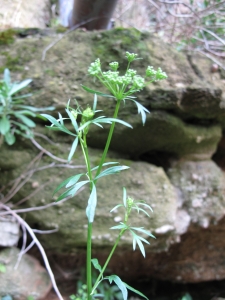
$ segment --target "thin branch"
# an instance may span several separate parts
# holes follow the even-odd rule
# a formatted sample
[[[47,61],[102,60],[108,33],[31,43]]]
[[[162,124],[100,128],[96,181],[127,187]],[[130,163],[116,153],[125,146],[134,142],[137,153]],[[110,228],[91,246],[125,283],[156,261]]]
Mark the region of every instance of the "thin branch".
[[[61,294],[58,289],[55,279],[54,275],[49,264],[47,256],[44,249],[31,228],[30,227],[23,219],[10,209],[10,208],[3,204],[0,205],[4,208],[4,209],[8,211],[16,218],[18,222],[24,226],[29,233],[41,253],[43,259],[47,270],[52,283],[54,289],[57,295],[60,300],[64,300]]]
[[[195,27],[197,28],[204,31],[208,33],[214,37],[218,40],[224,45],[225,45],[225,41],[218,36],[218,35],[213,32],[209,30],[204,28],[203,26],[203,28],[199,27]]]
[[[88,23],[97,19],[99,19],[99,17],[94,17],[92,18],[91,18],[85,21],[83,21],[73,26],[73,27],[68,30],[62,35],[57,39],[50,44],[43,50],[42,55],[42,59],[40,60],[44,61],[46,56],[47,51],[57,44],[57,43],[67,35],[70,33],[83,25],[84,25]]]
[[[209,54],[208,54],[201,50],[197,49],[194,51],[198,52],[203,55],[207,57],[219,66],[224,70],[225,70],[225,68],[223,64],[219,61],[213,57]]]
[[[42,151],[50,157],[54,159],[55,160],[62,162],[68,163],[68,160],[66,160],[59,158],[55,156],[50,152],[44,148],[35,140],[31,138],[30,141],[31,139],[31,141],[38,149]]]
[[[37,136],[41,137],[46,140],[51,144],[53,145],[57,145],[58,144],[54,142],[45,135],[42,134],[37,132],[34,132],[34,135]]]
[[[72,197],[70,196],[67,197],[59,202],[53,202],[42,206],[32,207],[29,208],[10,210],[17,214],[21,213],[25,213],[35,211],[42,210],[52,206],[58,205],[66,201]],[[80,192],[84,190],[84,187],[83,187],[79,189],[74,196],[74,197],[80,193]],[[8,215],[10,213],[6,212],[1,212],[0,210],[0,216]],[[1,204],[0,202],[0,206],[1,208]]]
[[[15,202],[15,206],[19,205],[23,203],[28,200],[33,196],[47,185],[51,180],[48,181],[34,190],[32,193],[22,199],[16,203]]]
[[[32,229],[34,233],[43,234],[49,234],[53,233],[58,232],[58,228],[51,230],[42,230]]]

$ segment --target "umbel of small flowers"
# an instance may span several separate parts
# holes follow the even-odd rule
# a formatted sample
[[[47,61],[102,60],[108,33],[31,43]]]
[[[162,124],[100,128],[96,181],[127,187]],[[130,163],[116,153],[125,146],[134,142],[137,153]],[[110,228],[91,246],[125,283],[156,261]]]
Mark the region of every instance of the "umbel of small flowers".
[[[141,90],[148,84],[152,82],[159,81],[167,78],[167,74],[160,69],[159,67],[156,71],[152,66],[148,66],[146,70],[145,77],[138,75],[136,70],[131,69],[130,66],[131,62],[138,59],[137,54],[133,53],[126,52],[126,56],[128,61],[127,69],[124,75],[120,75],[118,70],[119,66],[119,62],[112,62],[109,64],[110,70],[103,72],[101,68],[101,63],[99,58],[94,61],[90,66],[88,70],[89,75],[97,78],[110,92],[114,96],[117,101],[129,99],[132,94]]]

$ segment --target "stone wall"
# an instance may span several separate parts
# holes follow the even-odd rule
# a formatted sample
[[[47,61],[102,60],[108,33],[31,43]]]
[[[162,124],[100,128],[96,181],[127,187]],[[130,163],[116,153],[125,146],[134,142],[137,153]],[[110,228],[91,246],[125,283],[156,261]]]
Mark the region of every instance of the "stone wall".
[[[172,49],[161,40],[146,33],[142,33],[133,29],[117,29],[106,32],[85,32],[81,30],[69,33],[50,48],[43,59],[43,51],[60,36],[45,31],[23,39],[17,37],[11,46],[0,46],[0,61],[2,69],[7,68],[11,69],[12,80],[33,79],[30,90],[34,94],[28,103],[40,107],[52,105],[63,114],[68,99],[75,100],[84,108],[93,101],[93,97],[80,88],[81,83],[100,90],[100,86],[86,75],[89,64],[97,58],[101,58],[103,69],[112,61],[120,61],[121,71],[125,70],[125,51],[138,53],[143,59],[136,61],[134,66],[140,74],[144,74],[145,66],[152,65],[156,68],[160,66],[168,74],[168,80],[150,85],[137,95],[138,100],[151,111],[144,127],[135,107],[128,102],[122,107],[119,117],[133,125],[133,130],[117,125],[111,147],[110,158],[131,167],[130,171],[122,173],[117,176],[105,178],[99,181],[99,206],[93,231],[93,246],[99,259],[103,260],[113,243],[116,233],[108,229],[122,219],[122,212],[110,213],[111,208],[122,199],[122,186],[126,186],[130,196],[145,200],[154,210],[150,218],[134,216],[133,221],[136,226],[142,225],[151,230],[156,237],[147,248],[147,259],[142,259],[138,251],[132,252],[131,237],[127,236],[122,240],[110,268],[130,279],[145,276],[177,281],[192,282],[225,278],[225,270],[222,266],[224,259],[224,248],[225,182],[224,171],[211,158],[218,150],[218,145],[222,137],[224,110],[224,80],[221,73],[210,73],[211,62],[200,56],[189,57]],[[87,222],[85,214],[86,200],[89,194],[87,189],[78,194],[75,198],[64,203],[41,211],[26,214],[26,219],[30,225],[43,229],[58,228],[58,232],[51,235],[41,235],[40,239],[48,253],[54,254],[63,268],[70,268],[66,262],[75,259],[78,268],[84,261]],[[66,168],[49,168],[34,174],[27,183],[12,199],[16,203],[40,187],[40,192],[34,194],[23,206],[38,206],[52,202],[52,192],[62,180],[83,169],[83,161],[79,148],[72,163],[80,166],[77,170]],[[0,158],[1,176],[1,185],[18,176],[39,151],[28,141],[18,139],[18,145],[9,147],[2,145]],[[66,159],[72,142],[70,137],[47,130],[42,123],[38,123],[36,130],[39,134],[44,134],[53,141],[54,145],[37,136],[37,141],[54,154]],[[88,143],[92,147],[92,166],[97,165],[107,132],[107,125],[104,130],[97,127],[89,132]],[[98,103],[99,109],[103,109],[106,116],[110,116],[114,106],[113,101],[99,96]],[[38,167],[52,163],[52,159],[45,156]],[[133,273],[126,268],[132,263]]]

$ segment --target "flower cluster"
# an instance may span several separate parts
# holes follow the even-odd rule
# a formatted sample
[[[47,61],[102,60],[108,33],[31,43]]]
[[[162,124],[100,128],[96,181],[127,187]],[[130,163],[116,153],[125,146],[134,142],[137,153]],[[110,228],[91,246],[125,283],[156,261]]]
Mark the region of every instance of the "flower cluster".
[[[146,70],[146,77],[150,77],[151,78],[155,81],[157,81],[162,80],[167,78],[167,74],[164,72],[163,72],[161,68],[158,68],[157,71],[155,70],[154,69],[152,66],[148,66],[148,68]]]
[[[100,60],[99,58],[94,61],[96,62],[91,63],[90,68],[89,66],[88,72],[89,74],[94,76],[98,75],[101,71],[101,65]]]
[[[156,71],[152,66],[148,66],[146,72],[146,76],[144,77],[137,75],[137,71],[129,68],[131,62],[138,59],[137,54],[133,53],[126,52],[126,56],[128,61],[128,65],[125,74],[121,76],[118,71],[119,66],[118,62],[112,62],[109,64],[110,70],[102,73],[100,59],[96,59],[90,66],[88,70],[88,73],[93,76],[98,78],[112,94],[116,99],[120,101],[125,99],[132,94],[141,90],[149,83],[154,81],[158,81],[167,78],[167,74],[160,69],[159,67]]]

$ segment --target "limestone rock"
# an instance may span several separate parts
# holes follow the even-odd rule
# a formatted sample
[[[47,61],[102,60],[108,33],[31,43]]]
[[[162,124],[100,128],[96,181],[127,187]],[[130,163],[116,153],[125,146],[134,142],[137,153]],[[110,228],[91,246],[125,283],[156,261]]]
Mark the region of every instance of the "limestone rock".
[[[24,254],[16,270],[15,266],[17,262],[19,251],[17,248],[6,248],[0,252],[0,262],[5,265],[6,272],[2,273],[0,271],[0,295],[1,297],[9,295],[16,300],[24,300],[31,296],[36,300],[44,298],[51,289],[51,282],[48,275],[46,271],[40,264],[37,260],[30,256],[31,255]]]
[[[18,0],[12,1],[2,0],[1,3],[0,26],[1,30],[3,28],[16,27],[25,28],[30,27],[28,28],[34,27],[45,28],[47,23],[49,22],[50,16],[50,1],[46,0],[36,0],[30,1]]]
[[[225,173],[212,161],[181,161],[168,171],[168,175],[172,184],[177,188],[177,192],[179,196],[179,203],[178,205],[180,209],[185,210],[190,217],[192,223],[195,223],[205,228],[209,227],[211,224],[215,224],[224,217],[225,213]]]
[[[11,217],[0,217],[0,247],[11,247],[17,245],[20,235],[20,231],[19,229],[20,227],[18,223]]]

